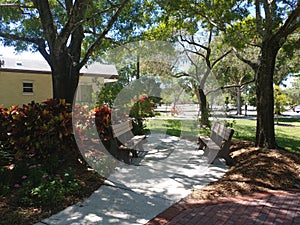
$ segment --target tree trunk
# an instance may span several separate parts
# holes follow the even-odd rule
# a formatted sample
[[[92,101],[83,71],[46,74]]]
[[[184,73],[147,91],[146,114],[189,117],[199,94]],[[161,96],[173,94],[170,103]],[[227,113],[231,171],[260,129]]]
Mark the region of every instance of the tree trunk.
[[[241,96],[241,88],[239,87],[237,87],[237,115],[242,115],[242,111]]]
[[[74,100],[74,98],[78,84],[79,78],[79,69],[75,67],[74,68],[73,62],[70,58],[65,55],[67,54],[64,54],[60,56],[55,58],[52,58],[52,76],[53,94],[53,98],[58,99],[65,99],[68,103],[72,104]]]
[[[274,103],[273,78],[276,56],[278,52],[279,48],[279,44],[274,40],[265,40],[262,45],[262,53],[260,62],[260,66],[257,72],[256,86],[257,104],[257,116],[256,139],[256,146],[271,148],[276,148],[277,146],[275,139],[274,122]]]
[[[204,93],[203,89],[199,88],[198,90],[199,96],[199,101],[200,99],[199,106],[200,104],[201,117],[200,122],[202,126],[205,125],[205,126],[209,126],[209,111],[207,107],[207,102],[206,95]]]

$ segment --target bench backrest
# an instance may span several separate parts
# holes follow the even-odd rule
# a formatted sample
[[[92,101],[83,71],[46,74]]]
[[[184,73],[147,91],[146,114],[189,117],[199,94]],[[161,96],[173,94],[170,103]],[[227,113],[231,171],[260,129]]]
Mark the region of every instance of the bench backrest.
[[[127,120],[127,121],[116,124],[114,124],[112,125],[112,129],[114,137],[118,137],[132,130],[132,122],[131,120]]]
[[[216,122],[214,122],[212,127],[211,129],[211,133],[210,137],[220,148],[224,141],[226,142],[231,140],[232,136],[233,136],[234,130],[232,129],[227,128],[226,126],[220,123]]]

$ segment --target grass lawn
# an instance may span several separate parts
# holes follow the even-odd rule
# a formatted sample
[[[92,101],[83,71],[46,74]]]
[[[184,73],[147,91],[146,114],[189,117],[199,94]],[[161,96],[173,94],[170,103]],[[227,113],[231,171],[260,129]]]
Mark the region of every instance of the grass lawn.
[[[165,133],[169,135],[179,136],[193,138],[197,137],[199,133],[207,134],[208,132],[202,129],[199,131],[198,125],[197,121],[187,120],[175,120],[151,119],[147,121],[147,128],[150,132],[159,133]],[[296,152],[300,152],[300,118],[279,118],[277,123],[277,119],[275,119],[275,132],[277,144],[282,147],[290,151]],[[255,141],[256,125],[256,120],[242,119],[230,119],[226,121],[232,126],[235,131],[233,139],[238,140],[242,140]]]
[[[287,150],[300,153],[300,119],[286,118],[280,118],[277,125],[277,119],[275,125],[275,134],[277,143],[280,147],[284,147]],[[246,140],[255,141],[256,125],[256,120],[235,120],[233,127],[235,131],[235,135],[234,135],[233,139]]]
[[[165,119],[167,120],[161,119],[148,119],[146,122],[147,127],[145,128],[147,129],[152,133],[161,133],[174,136],[180,137],[185,137],[194,138],[198,136],[199,132],[198,126],[198,122],[197,121],[189,120],[175,120]]]

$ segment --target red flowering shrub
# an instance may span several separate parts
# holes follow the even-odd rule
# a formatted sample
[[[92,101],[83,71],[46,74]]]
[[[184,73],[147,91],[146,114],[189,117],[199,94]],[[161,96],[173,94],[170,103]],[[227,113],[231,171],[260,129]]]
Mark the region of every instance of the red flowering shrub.
[[[12,156],[12,155],[9,151],[10,148],[11,150],[11,145],[9,141],[9,137],[7,131],[10,128],[11,124],[8,116],[7,109],[1,108],[0,109],[0,166],[5,165],[11,160]]]
[[[52,99],[45,102],[39,103],[32,102],[22,107],[13,106],[8,109],[5,109],[8,122],[9,123],[6,127],[6,132],[10,145],[12,153],[14,154],[16,158],[25,157],[45,158],[54,153],[58,153],[74,147],[71,137],[72,133],[72,116],[70,108],[62,99],[61,101]]]
[[[81,142],[80,145],[86,138],[87,135],[88,137],[88,131],[91,130],[92,126],[95,126],[95,120],[94,113],[89,110],[88,107],[83,106],[79,105],[75,105],[73,109],[73,129],[75,129],[76,136],[77,138],[76,140]]]
[[[0,142],[0,150],[4,150],[15,156],[15,159],[25,158],[46,159],[53,156],[64,157],[72,156],[75,157],[78,153],[76,143],[73,135],[72,116],[71,106],[63,100],[57,100],[51,99],[41,103],[32,102],[22,107],[13,106],[8,109],[0,108],[0,133],[1,137]],[[108,107],[98,108],[91,112],[81,106],[75,106],[75,114],[77,123],[76,130],[79,132],[96,124],[98,133],[101,139],[109,140],[111,136],[110,127],[110,110]]]
[[[130,117],[137,118],[153,117],[155,115],[154,112],[154,103],[152,99],[147,96],[142,96],[137,100],[131,109],[130,113]]]
[[[81,182],[80,184],[73,175],[73,166],[77,166],[79,154],[77,144],[74,138],[73,129],[75,128],[77,132],[82,132],[82,136],[86,137],[85,131],[95,130],[95,123],[101,138],[109,139],[110,119],[110,111],[107,107],[99,108],[90,111],[88,108],[81,106],[75,106],[72,113],[71,106],[62,100],[55,100],[51,99],[41,103],[32,102],[21,107],[15,106],[8,108],[0,108],[0,165],[2,166],[0,170],[0,194],[9,196],[13,193],[17,201],[18,206],[43,207],[54,207],[68,196],[82,190]]]
[[[145,117],[152,117],[155,115],[154,110],[154,103],[152,99],[147,96],[142,96],[137,100],[133,106],[130,111],[130,117],[133,118],[134,118],[133,123],[133,133],[137,135],[145,133],[143,121]]]
[[[111,123],[111,111],[108,106],[107,107],[106,105],[101,108],[99,107],[95,108],[94,113],[95,111],[95,122],[99,136],[101,140],[109,140],[112,138]]]

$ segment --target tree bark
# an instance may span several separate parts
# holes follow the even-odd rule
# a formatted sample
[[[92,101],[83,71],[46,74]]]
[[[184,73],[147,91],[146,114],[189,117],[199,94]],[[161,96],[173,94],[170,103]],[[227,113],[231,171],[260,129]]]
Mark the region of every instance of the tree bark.
[[[274,39],[265,40],[262,44],[262,53],[260,61],[260,66],[257,72],[256,86],[257,104],[257,116],[256,139],[256,146],[271,148],[278,148],[275,138],[274,123],[274,100],[273,81],[273,77],[275,65],[276,56],[280,47],[278,42]]]
[[[209,111],[207,107],[207,101],[206,96],[203,90],[204,89],[199,88],[198,90],[199,98],[199,102],[201,115],[200,122],[202,126],[205,125],[205,126],[209,126]]]
[[[39,13],[45,37],[45,42],[47,42],[47,47],[45,43],[40,43],[38,49],[47,61],[51,68],[52,74],[53,98],[58,99],[64,99],[69,103],[73,104],[73,100],[79,80],[79,72],[81,67],[83,66],[80,61],[81,53],[81,46],[84,36],[82,21],[84,20],[89,2],[85,0],[81,1],[76,1],[72,4],[71,0],[66,2],[69,17],[67,22],[61,30],[57,30],[56,24],[53,17],[49,1],[33,1]],[[45,48],[48,47],[48,52]]]
[[[62,55],[51,60],[52,70],[52,76],[53,94],[53,98],[58,99],[65,99],[68,103],[72,104],[74,99],[79,80],[79,69],[75,67],[74,68],[73,61],[67,58],[70,58],[66,56],[63,56],[67,54],[62,54]]]
[[[242,115],[242,111],[241,96],[241,88],[239,87],[238,86],[236,90],[237,100],[237,115]]]

